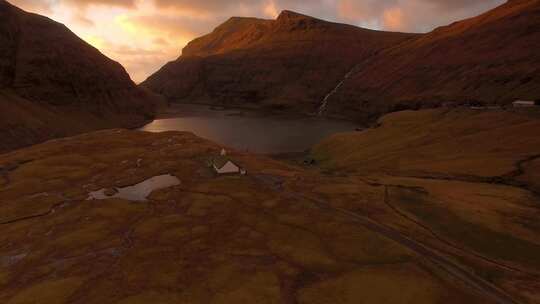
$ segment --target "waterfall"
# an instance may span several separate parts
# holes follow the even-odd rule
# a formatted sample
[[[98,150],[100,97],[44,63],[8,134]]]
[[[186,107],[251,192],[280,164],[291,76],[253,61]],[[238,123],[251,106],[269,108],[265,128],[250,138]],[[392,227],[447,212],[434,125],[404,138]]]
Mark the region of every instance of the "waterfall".
[[[357,66],[354,66],[344,77],[337,85],[334,89],[327,94],[322,101],[321,105],[318,110],[318,115],[321,116],[325,111],[330,97],[336,93],[339,89],[345,82],[351,76],[355,70]]]

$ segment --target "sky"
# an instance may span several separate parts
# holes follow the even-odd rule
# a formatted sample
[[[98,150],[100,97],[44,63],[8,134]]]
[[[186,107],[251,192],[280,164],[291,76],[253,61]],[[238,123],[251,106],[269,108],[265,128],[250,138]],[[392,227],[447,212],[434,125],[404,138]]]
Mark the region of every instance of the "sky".
[[[135,82],[140,83],[166,63],[179,57],[182,49],[188,42],[197,37],[210,32],[217,26],[232,16],[246,16],[272,19],[285,9],[332,21],[346,23],[373,29],[410,32],[427,32],[438,26],[446,25],[454,21],[474,16],[502,4],[506,0],[237,0],[233,1],[229,0],[7,0],[23,9],[46,16],[68,26],[72,31],[106,55],[122,64]]]

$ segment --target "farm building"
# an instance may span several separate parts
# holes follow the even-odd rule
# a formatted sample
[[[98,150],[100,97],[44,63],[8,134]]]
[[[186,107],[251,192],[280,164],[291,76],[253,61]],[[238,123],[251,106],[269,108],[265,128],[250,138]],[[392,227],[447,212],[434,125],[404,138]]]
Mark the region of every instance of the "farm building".
[[[224,156],[220,156],[215,158],[212,160],[212,167],[216,174],[221,175],[231,175],[238,174],[245,175],[246,173],[247,172],[238,165],[228,158]]]
[[[533,107],[538,106],[540,103],[540,102],[536,101],[528,101],[522,100],[518,100],[513,102],[513,107],[516,108]]]

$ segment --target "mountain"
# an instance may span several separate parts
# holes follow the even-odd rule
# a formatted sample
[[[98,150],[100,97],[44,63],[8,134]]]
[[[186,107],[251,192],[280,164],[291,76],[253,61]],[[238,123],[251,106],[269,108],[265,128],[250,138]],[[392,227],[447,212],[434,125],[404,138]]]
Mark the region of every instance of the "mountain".
[[[40,15],[28,13],[4,1],[0,0],[0,138],[0,151],[5,151],[60,136],[69,135],[99,128],[118,127],[127,127],[139,125],[152,116],[155,97],[134,84],[122,66],[108,58],[79,38],[63,25]]]
[[[182,56],[176,60],[167,64],[141,85],[157,93],[162,94],[171,100],[257,107],[286,108],[312,112],[316,110],[324,96],[334,88],[355,63],[370,57],[379,51],[417,36],[413,34],[392,33],[369,30],[347,25],[328,22],[293,12],[283,11],[276,20],[266,20],[251,18],[231,18],[212,32],[191,42],[183,49]]]
[[[347,25],[332,23],[285,11],[274,21],[245,18],[232,18],[209,35],[196,39],[187,46],[178,60],[169,63],[145,82],[144,86],[171,99],[257,106],[280,105],[306,112],[314,112],[327,94],[340,85],[327,99],[327,113],[366,122],[374,120],[382,114],[400,109],[438,106],[444,103],[466,103],[471,102],[504,104],[518,98],[531,99],[540,98],[540,52],[540,0],[513,0],[477,17],[451,24],[420,35],[371,31]]]
[[[355,72],[343,86],[329,101],[329,110],[336,113],[349,112],[365,113],[377,116],[391,110],[439,105],[443,103],[459,103],[476,102],[486,104],[493,103],[504,104],[517,99],[536,99],[540,98],[540,16],[540,0],[513,0],[479,16],[435,29],[434,31],[386,50],[358,66]]]

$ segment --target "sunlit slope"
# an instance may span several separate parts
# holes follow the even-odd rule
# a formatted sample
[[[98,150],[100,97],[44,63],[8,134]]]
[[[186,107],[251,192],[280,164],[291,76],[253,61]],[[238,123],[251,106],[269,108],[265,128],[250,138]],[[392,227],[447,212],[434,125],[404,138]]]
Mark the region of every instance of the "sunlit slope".
[[[145,81],[141,85],[176,102],[201,102],[259,108],[276,108],[304,112],[315,112],[325,95],[333,89],[352,68],[359,61],[367,58],[384,48],[398,44],[407,39],[418,36],[414,34],[395,33],[369,30],[349,25],[330,22],[289,11],[284,11],[274,20],[265,20],[253,18],[231,18],[210,33],[194,40],[187,45],[178,59],[168,63]]]
[[[479,111],[464,109],[448,110],[405,111],[389,114],[381,118],[379,127],[360,132],[334,135],[314,148],[314,155],[321,161],[323,166],[333,170],[342,170],[348,172],[375,172],[380,171],[399,175],[440,176],[456,176],[464,178],[504,179],[525,178],[530,185],[538,185],[535,178],[540,172],[533,170],[535,156],[540,156],[540,137],[537,132],[540,128],[540,120],[535,113],[523,113],[507,111]]]

